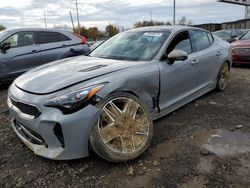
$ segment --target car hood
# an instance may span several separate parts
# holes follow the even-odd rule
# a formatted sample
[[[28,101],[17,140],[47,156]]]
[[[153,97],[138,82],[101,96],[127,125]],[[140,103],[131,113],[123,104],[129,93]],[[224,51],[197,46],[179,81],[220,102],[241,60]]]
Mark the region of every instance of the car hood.
[[[239,40],[233,43],[232,44],[233,47],[246,47],[250,48],[250,40]]]
[[[83,56],[73,58],[65,59],[53,62],[39,67],[31,70],[16,79],[14,83],[19,88],[27,92],[37,94],[49,94],[60,90],[68,87],[75,84],[95,78],[121,70],[135,65],[135,62],[106,59],[98,58]]]

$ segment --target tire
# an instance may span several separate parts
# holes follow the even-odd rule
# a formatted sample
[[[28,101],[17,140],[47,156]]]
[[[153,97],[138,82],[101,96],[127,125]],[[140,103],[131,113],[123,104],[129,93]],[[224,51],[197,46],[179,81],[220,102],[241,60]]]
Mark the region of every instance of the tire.
[[[122,162],[135,159],[143,153],[148,147],[152,138],[153,134],[153,122],[150,114],[147,108],[138,98],[133,95],[126,93],[119,92],[119,93],[112,94],[109,96],[102,102],[96,105],[98,108],[102,109],[101,115],[92,130],[90,137],[90,144],[95,153],[104,159],[111,162]]]
[[[218,75],[216,89],[218,91],[224,91],[228,84],[230,76],[230,68],[229,64],[230,63],[224,62],[221,67]]]

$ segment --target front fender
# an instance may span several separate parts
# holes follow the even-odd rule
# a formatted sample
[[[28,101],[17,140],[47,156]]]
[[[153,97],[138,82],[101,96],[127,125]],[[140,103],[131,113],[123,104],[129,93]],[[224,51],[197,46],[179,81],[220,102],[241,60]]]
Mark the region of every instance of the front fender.
[[[107,75],[103,78],[99,78],[100,81],[96,82],[108,82],[107,85],[97,94],[100,98],[104,99],[108,96],[113,93],[120,92],[127,92],[133,94],[139,98],[148,108],[151,113],[157,109],[156,101],[159,93],[159,68],[157,62],[151,62],[138,67],[133,67]]]

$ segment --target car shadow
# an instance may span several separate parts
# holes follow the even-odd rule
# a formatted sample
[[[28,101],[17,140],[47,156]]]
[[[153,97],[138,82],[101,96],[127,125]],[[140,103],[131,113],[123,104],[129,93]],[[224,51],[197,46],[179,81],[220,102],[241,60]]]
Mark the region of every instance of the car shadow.
[[[2,84],[4,85],[0,85],[0,91],[8,90],[8,89],[10,85],[11,84]]]
[[[241,68],[246,69],[250,69],[250,64],[235,64],[237,65],[233,65],[233,68],[239,69],[239,68],[243,69]]]

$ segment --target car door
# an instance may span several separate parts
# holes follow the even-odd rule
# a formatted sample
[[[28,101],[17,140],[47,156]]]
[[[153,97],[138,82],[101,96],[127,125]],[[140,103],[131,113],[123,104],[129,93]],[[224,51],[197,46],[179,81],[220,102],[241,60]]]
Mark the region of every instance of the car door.
[[[39,32],[38,33],[38,43],[40,44],[41,48],[41,55],[42,63],[46,63],[51,62],[62,58],[66,55],[65,54],[69,53],[69,49],[68,47],[71,40],[71,39],[64,35],[58,32],[51,32],[45,31],[41,31]]]
[[[165,53],[166,57],[172,50],[177,49],[182,50],[188,53],[188,58],[184,61],[175,61],[173,65],[168,64],[166,60],[160,61],[160,82],[161,86],[160,93],[160,99],[159,106],[160,104],[160,109],[164,111],[165,109],[173,107],[177,105],[183,100],[184,100],[191,95],[197,90],[196,79],[199,79],[198,74],[196,63],[197,60],[195,55],[193,53],[191,42],[188,31],[182,31],[174,36],[169,44]]]
[[[5,70],[2,72],[5,72],[7,77],[14,77],[40,64],[41,60],[40,51],[40,47],[35,42],[35,36],[34,32],[30,31],[22,31],[13,34],[5,39],[5,40],[1,42],[1,44],[6,43],[10,43],[11,48],[5,51],[6,52],[1,52],[1,56],[2,68]]]
[[[203,88],[209,86],[214,80],[217,68],[217,63],[218,56],[220,56],[222,52],[221,50],[220,52],[220,47],[214,44],[213,38],[210,33],[207,32],[202,30],[198,30],[192,29],[194,30],[189,30],[194,53],[193,54],[197,60],[195,65],[197,69],[197,77],[195,81],[197,85],[199,88]]]

